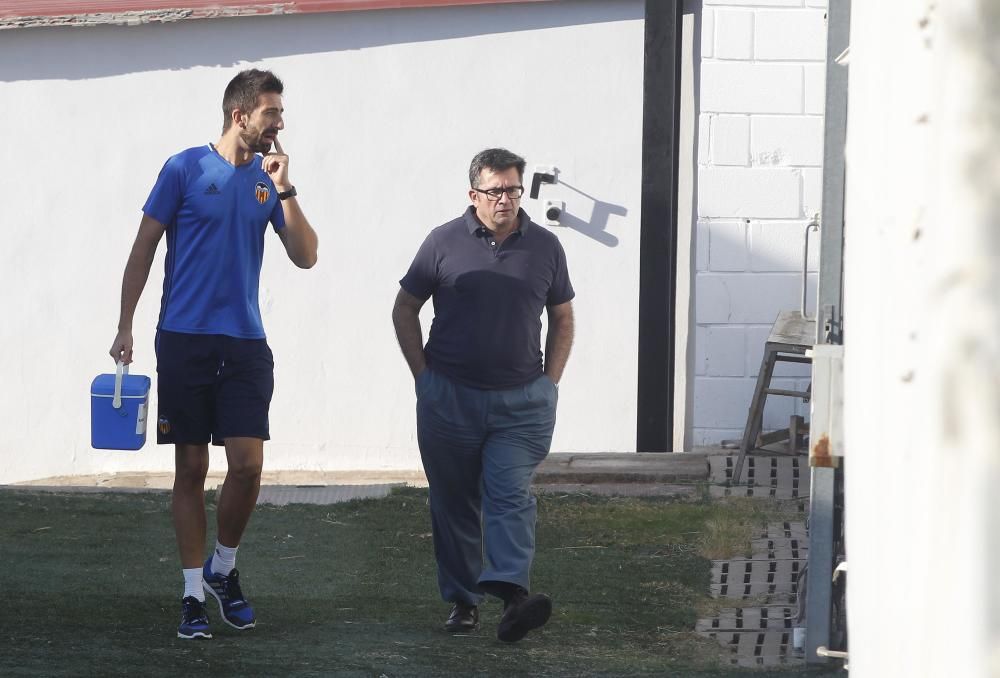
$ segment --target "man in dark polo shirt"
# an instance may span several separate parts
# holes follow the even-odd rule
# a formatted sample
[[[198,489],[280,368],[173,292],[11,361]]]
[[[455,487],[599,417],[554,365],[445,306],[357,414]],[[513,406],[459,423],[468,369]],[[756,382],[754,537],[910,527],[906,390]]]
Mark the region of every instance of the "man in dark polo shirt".
[[[503,600],[504,607],[497,633],[498,639],[513,643],[547,622],[553,605],[549,596],[529,593],[529,572],[533,561],[536,503],[529,489],[535,469],[548,453],[554,426],[559,384],[573,340],[572,289],[563,250],[556,236],[534,223],[520,207],[525,160],[504,149],[487,149],[474,157],[469,170],[471,206],[458,218],[435,229],[427,236],[402,281],[392,314],[399,344],[416,382],[418,443],[430,490],[430,505],[441,598],[454,605],[444,627],[451,632],[479,629],[478,607],[486,592]],[[435,313],[428,341],[424,347],[418,311],[431,296]],[[544,356],[541,349],[541,311],[549,314]]]

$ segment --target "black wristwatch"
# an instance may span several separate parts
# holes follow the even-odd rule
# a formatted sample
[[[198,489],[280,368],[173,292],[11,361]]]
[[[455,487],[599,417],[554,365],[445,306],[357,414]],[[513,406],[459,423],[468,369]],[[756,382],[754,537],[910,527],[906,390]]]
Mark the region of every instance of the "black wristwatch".
[[[282,201],[283,201],[289,198],[297,196],[297,189],[293,186],[289,190],[282,192],[277,192],[277,198]]]

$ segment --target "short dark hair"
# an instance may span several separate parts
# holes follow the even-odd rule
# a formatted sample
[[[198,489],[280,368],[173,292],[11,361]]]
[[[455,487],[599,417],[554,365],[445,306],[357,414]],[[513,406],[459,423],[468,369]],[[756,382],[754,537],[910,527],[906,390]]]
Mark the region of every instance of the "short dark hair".
[[[232,111],[238,109],[248,114],[256,109],[259,96],[264,93],[275,93],[281,95],[283,91],[283,82],[270,71],[254,69],[249,69],[241,72],[230,81],[226,88],[223,99],[224,124],[223,131],[227,130],[232,124]]]
[[[470,186],[474,188],[478,187],[481,173],[483,169],[489,169],[495,172],[501,172],[514,167],[518,170],[519,177],[523,179],[526,162],[523,158],[503,148],[492,148],[478,152],[470,164],[469,173]]]

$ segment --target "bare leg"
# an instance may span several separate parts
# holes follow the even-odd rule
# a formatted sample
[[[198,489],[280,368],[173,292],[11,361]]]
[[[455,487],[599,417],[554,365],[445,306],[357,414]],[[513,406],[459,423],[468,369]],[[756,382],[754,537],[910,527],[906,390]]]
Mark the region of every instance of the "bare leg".
[[[238,437],[225,439],[228,468],[217,511],[218,527],[218,541],[225,546],[232,547],[238,546],[255,505],[259,490],[263,458],[263,440],[255,438]]]
[[[177,444],[175,448],[175,475],[172,497],[172,511],[176,536],[182,567],[186,569],[200,567],[203,563],[206,535],[206,518],[204,500],[204,485],[209,463],[208,446]]]

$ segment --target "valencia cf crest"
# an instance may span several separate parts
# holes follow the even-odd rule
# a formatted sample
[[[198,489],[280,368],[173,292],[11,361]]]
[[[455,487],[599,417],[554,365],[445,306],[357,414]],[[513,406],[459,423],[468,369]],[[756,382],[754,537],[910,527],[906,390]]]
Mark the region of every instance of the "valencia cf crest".
[[[268,186],[263,182],[257,182],[255,186],[255,193],[257,201],[261,204],[265,204],[269,198],[270,190]]]
[[[165,417],[160,416],[158,420],[158,429],[161,434],[166,435],[170,432],[171,428],[170,421]]]

